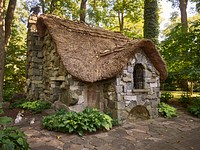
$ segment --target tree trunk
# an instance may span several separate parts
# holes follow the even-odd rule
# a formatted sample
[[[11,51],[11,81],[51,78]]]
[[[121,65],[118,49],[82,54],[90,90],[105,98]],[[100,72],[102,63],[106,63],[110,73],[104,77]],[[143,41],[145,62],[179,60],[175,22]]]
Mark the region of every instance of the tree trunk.
[[[80,10],[80,21],[85,22],[86,12],[86,4],[87,0],[83,0],[81,1]]]
[[[0,0],[0,102],[4,101],[3,100],[3,88],[4,78],[5,62],[6,52],[6,48],[9,42],[10,37],[12,30],[12,21],[14,17],[14,12],[16,5],[16,0],[10,0],[9,3],[7,10],[6,16],[5,19],[5,25],[4,22],[4,16],[5,0]]]
[[[0,102],[4,101],[3,100],[3,85],[4,75],[5,59],[5,33],[4,18],[4,8],[5,2],[4,0],[0,0]]]
[[[40,0],[40,2],[42,6],[42,13],[45,14],[45,1],[44,0]]]
[[[187,32],[188,30],[188,24],[187,17],[187,13],[186,9],[187,9],[188,0],[179,0],[180,2],[180,6],[179,6],[181,14],[181,20],[182,28],[183,32]]]
[[[51,0],[50,9],[50,14],[54,14],[53,13],[55,9],[55,0]]]
[[[158,7],[157,0],[145,0],[144,7],[144,31],[143,29],[144,38],[146,38],[150,39],[156,43],[158,42],[158,33],[159,35],[158,28]]]
[[[124,29],[124,5],[125,1],[123,0],[122,4],[122,8],[118,10],[118,19],[120,30],[121,33]],[[119,4],[119,1],[116,2]]]
[[[6,47],[9,42],[10,37],[12,30],[12,21],[14,17],[14,13],[16,5],[16,0],[10,0],[9,3],[7,10],[7,13],[5,19],[5,45]]]
[[[193,93],[193,81],[191,81],[190,90],[190,94],[192,97]]]

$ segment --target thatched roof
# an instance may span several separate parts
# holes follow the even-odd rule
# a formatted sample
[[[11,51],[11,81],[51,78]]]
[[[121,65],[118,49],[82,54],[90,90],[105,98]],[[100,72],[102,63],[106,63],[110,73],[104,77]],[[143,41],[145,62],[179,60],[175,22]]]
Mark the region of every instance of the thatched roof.
[[[145,39],[141,40],[132,40],[119,33],[104,30],[100,28],[96,28],[88,26],[83,23],[66,20],[50,15],[43,15],[38,18],[37,23],[37,29],[40,35],[44,36],[46,29],[47,29],[54,40],[57,46],[57,50],[66,69],[69,73],[83,81],[92,82],[98,81],[109,78],[113,77],[120,73],[127,64],[127,63],[134,55],[137,50],[142,49],[153,64],[160,74],[161,80],[165,80],[167,76],[167,71],[165,63],[156,49],[154,44],[149,40]]]

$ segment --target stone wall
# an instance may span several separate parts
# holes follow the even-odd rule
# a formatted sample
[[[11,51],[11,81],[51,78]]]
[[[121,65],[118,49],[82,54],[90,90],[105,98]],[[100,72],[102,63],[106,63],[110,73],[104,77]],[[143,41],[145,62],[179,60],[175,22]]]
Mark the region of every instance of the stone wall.
[[[44,55],[43,62],[43,95],[39,98],[47,100],[53,103],[56,108],[58,108],[62,107],[69,110],[78,111],[82,111],[87,104],[87,91],[86,89],[87,85],[86,85],[70,75],[66,70],[58,54],[56,49],[56,45],[47,30],[43,41],[43,57]]]
[[[139,50],[135,55],[135,57],[130,60],[127,67],[123,70],[123,73],[117,77],[116,82],[117,103],[115,104],[117,109],[118,117],[118,119],[123,121],[129,119],[148,118],[153,118],[158,116],[158,106],[160,95],[160,83],[159,74],[152,64],[145,55],[142,50]],[[134,66],[137,64],[142,64],[144,67],[144,89],[134,89],[134,82],[133,78]],[[138,111],[133,109],[137,109],[140,108]],[[142,107],[135,107],[137,106],[144,106]],[[136,113],[139,111],[140,115]],[[145,111],[140,111],[143,109]]]
[[[37,32],[36,27],[37,16],[36,15],[32,15],[29,19],[28,29],[27,40],[27,75],[26,73],[27,83],[26,92],[28,93],[28,97],[31,99],[39,99],[40,94],[42,94],[42,72],[43,68],[42,64],[43,60],[43,55],[41,49],[42,42]]]
[[[56,46],[52,39],[47,30],[44,37],[40,38],[37,32],[36,27],[37,16],[32,15],[29,19],[28,30],[28,37],[27,44],[28,48],[27,53],[27,83],[26,90],[28,98],[33,99],[40,99],[49,101],[57,108],[63,108],[68,110],[79,111],[83,110],[86,105],[87,107],[87,90],[86,85],[70,75],[65,69],[56,50]]]

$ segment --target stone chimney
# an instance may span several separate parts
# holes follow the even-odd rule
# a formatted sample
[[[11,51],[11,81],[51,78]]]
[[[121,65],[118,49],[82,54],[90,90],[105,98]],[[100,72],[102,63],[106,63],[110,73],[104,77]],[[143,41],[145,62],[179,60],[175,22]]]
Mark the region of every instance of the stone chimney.
[[[37,32],[36,24],[37,20],[37,16],[36,14],[32,14],[29,18],[28,23],[27,43],[27,65],[26,74],[27,82],[26,87],[27,97],[31,99],[38,99],[40,98],[43,91],[42,84],[42,74],[43,66],[42,68],[43,61],[42,42]]]

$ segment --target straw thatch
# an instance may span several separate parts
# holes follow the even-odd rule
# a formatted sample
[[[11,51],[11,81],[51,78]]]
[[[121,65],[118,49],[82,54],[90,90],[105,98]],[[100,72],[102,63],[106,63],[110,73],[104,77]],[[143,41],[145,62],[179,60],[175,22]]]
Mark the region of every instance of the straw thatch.
[[[142,40],[131,40],[120,33],[108,31],[98,28],[91,27],[83,23],[77,22],[61,19],[55,16],[49,15],[43,15],[38,18],[37,24],[37,28],[40,36],[44,36],[45,32],[47,29],[54,40],[56,44],[58,53],[67,71],[72,75],[82,80],[82,81],[93,82],[113,77],[120,73],[127,64],[128,60],[133,57],[134,53],[141,48],[149,58],[156,68],[160,73],[161,80],[165,80],[167,76],[167,71],[165,63],[162,59],[159,53],[156,49],[153,43],[149,40],[144,39]]]

